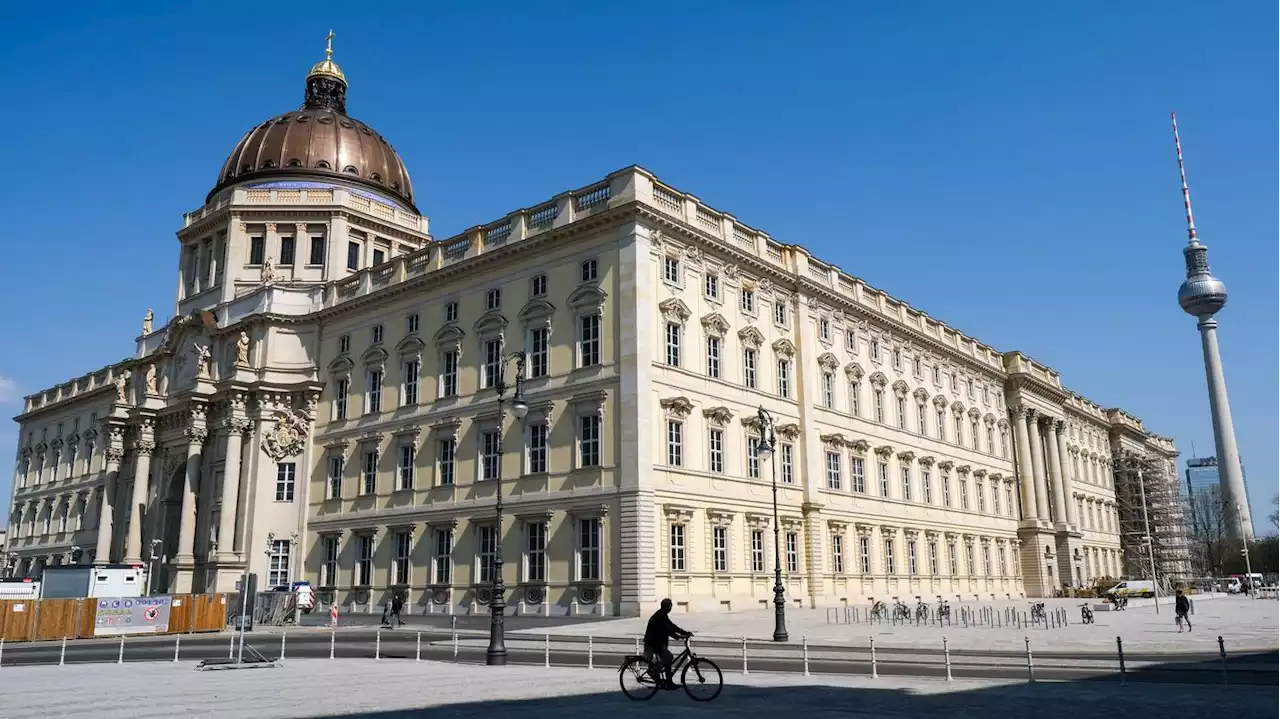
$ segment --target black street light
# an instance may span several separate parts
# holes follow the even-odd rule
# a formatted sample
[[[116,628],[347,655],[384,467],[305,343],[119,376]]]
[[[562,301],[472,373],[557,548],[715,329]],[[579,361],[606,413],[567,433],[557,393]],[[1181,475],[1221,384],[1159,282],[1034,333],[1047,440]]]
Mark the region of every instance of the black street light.
[[[498,366],[495,387],[498,399],[498,427],[494,551],[490,605],[491,617],[489,646],[486,651],[486,665],[495,666],[507,665],[507,650],[505,646],[504,627],[505,606],[503,575],[502,540],[503,511],[502,478],[504,405],[507,388],[505,380],[505,370],[508,363],[514,361],[516,365],[515,392],[512,401],[512,413],[517,420],[521,420],[528,414],[528,407],[523,398],[523,385],[526,356],[522,350],[503,357]]]
[[[778,497],[776,455],[777,443],[774,419],[763,407],[758,407],[757,416],[761,435],[756,451],[757,457],[771,459],[773,525],[775,564],[774,602],[775,608],[775,626],[773,634],[773,642],[787,642],[789,638],[786,627],[785,612],[785,591],[782,581],[781,555],[779,540]]]

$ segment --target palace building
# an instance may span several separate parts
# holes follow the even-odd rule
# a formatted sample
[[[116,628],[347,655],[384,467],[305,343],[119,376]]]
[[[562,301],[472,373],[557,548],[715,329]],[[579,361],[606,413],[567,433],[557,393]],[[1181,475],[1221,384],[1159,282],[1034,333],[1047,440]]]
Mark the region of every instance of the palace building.
[[[1125,563],[1112,454],[1120,450],[1150,461],[1145,482],[1177,481],[1174,443],[1145,429],[1138,419],[1073,393],[1054,369],[1017,351],[996,350],[794,245],[769,236],[634,165],[442,240],[432,237],[404,162],[384,137],[347,113],[347,80],[330,56],[311,68],[301,109],[273,115],[236,142],[201,207],[183,215],[173,317],[160,324],[147,315],[130,357],[25,398],[8,528],[9,574],[37,577],[46,565],[108,563],[144,564],[159,591],[229,591],[246,568],[270,587],[308,579],[324,600],[363,612],[403,589],[413,613],[486,612],[495,568],[501,568],[510,612],[639,615],[667,596],[688,610],[736,610],[763,607],[773,598],[776,481],[778,549],[788,602],[796,606],[838,605],[892,597],[1019,598],[1142,571]],[[771,428],[778,440],[767,458],[754,450]]]

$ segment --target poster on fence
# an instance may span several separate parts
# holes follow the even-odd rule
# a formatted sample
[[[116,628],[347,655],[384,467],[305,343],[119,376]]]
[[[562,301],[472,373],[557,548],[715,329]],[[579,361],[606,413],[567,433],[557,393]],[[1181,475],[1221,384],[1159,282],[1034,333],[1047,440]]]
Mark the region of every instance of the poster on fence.
[[[131,634],[164,633],[168,630],[172,597],[166,596],[159,597],[97,598],[94,631],[95,636]]]

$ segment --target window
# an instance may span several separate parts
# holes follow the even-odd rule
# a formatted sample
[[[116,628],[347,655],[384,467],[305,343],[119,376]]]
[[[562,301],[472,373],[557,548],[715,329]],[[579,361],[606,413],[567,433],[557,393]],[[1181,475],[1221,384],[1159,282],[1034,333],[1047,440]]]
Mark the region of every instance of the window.
[[[851,490],[855,492],[862,493],[866,492],[864,469],[864,460],[860,457],[853,457],[851,460]]]
[[[501,361],[502,345],[501,340],[485,340],[483,348],[484,355],[481,370],[481,388],[493,388],[498,384]]]
[[[795,573],[799,572],[798,539],[798,535],[792,531],[785,534],[786,559],[786,569],[788,573]]]
[[[918,377],[919,377],[923,374],[922,369],[922,362],[921,357],[917,356],[913,358],[913,374]]]
[[[902,354],[900,349],[894,348],[892,352],[892,364],[895,369],[901,370],[902,366]]]
[[[308,265],[322,265],[324,261],[325,249],[324,236],[311,236],[310,240]]]
[[[445,304],[445,323],[457,322],[459,314],[458,305],[456,301],[452,301]]]
[[[707,272],[705,276],[704,289],[706,296],[711,299],[719,299],[719,281],[718,276]]]
[[[876,388],[873,392],[873,402],[874,418],[875,422],[884,424],[884,393],[882,389]]]
[[[598,264],[596,259],[590,259],[582,262],[580,266],[581,273],[580,274],[582,282],[588,282],[595,281],[598,276]]]
[[[296,249],[295,238],[291,237],[280,237],[280,259],[279,264],[283,266],[292,266],[295,262]]]
[[[728,531],[726,527],[716,526],[712,530],[713,546],[713,567],[716,572],[728,572]]]
[[[547,292],[547,278],[545,274],[538,274],[531,278],[530,283],[530,297],[537,298],[546,296]]]
[[[992,576],[990,557],[990,549],[988,545],[984,544],[982,547],[983,573],[986,576]]]
[[[846,330],[846,348],[853,354],[857,354],[858,348],[857,338],[852,329]]]
[[[595,581],[602,579],[602,572],[601,562],[602,554],[601,544],[602,534],[602,524],[600,519],[596,517],[580,519],[578,523],[578,580]]]
[[[342,484],[342,477],[344,470],[345,461],[343,456],[339,455],[330,456],[329,464],[328,487],[328,498],[333,499],[341,498]]]
[[[778,395],[783,398],[787,398],[791,395],[789,391],[790,385],[790,362],[786,359],[779,359],[777,365]]]
[[[549,375],[549,328],[541,327],[530,330],[529,351],[527,359],[527,367],[531,378],[543,377]]]
[[[788,484],[794,484],[794,447],[790,444],[785,443],[780,445],[780,452],[781,482]]]
[[[901,469],[902,495],[903,501],[912,501],[912,496],[911,470],[910,466],[903,466]]]
[[[350,349],[350,334],[344,334],[339,337],[339,353],[344,354],[348,353]]]
[[[546,580],[546,558],[547,526],[545,522],[530,522],[526,526],[525,567],[525,582],[542,582]]]
[[[933,382],[937,385],[941,385],[942,383],[941,372],[940,367],[936,366],[932,367]]]
[[[351,381],[344,377],[338,381],[338,397],[334,398],[333,407],[333,416],[334,420],[346,420],[347,416],[347,396],[351,391]]]
[[[953,392],[957,392],[959,390],[959,386],[957,377],[957,373],[953,371],[949,376],[950,382],[950,386]]]
[[[838,574],[844,572],[843,549],[843,536],[836,534],[832,536],[832,571]]]
[[[870,342],[870,355],[872,360],[878,362],[880,359],[880,344],[879,340],[873,339]]]
[[[993,481],[990,487],[991,493],[992,513],[998,515],[1000,514],[1000,499],[999,488],[996,482]]]
[[[970,544],[965,544],[965,554],[966,562],[965,561],[966,572],[970,575],[974,575],[975,567],[973,555],[973,546]]]
[[[406,585],[410,583],[410,570],[411,536],[410,532],[402,531],[394,533],[393,555],[391,570],[391,584],[396,585]]]
[[[758,453],[760,441],[758,437],[747,437],[747,475],[751,478],[760,478],[760,461]]]
[[[969,400],[975,400],[975,388],[974,383],[972,379],[967,379],[965,383],[966,385],[966,395]]]
[[[985,487],[983,481],[980,479],[975,479],[975,494],[977,501],[978,511],[982,512],[986,512],[986,502]]]
[[[1006,576],[1007,572],[1006,555],[1004,546],[1000,546],[997,548],[998,556],[998,568],[1000,576]],[[1086,561],[1090,560],[1090,554],[1086,553]],[[1090,574],[1093,574],[1090,569]]]
[[[778,326],[786,327],[788,315],[786,301],[780,300],[774,303],[774,321]]]
[[[376,490],[376,481],[378,458],[378,452],[375,450],[364,452],[364,464],[362,476],[363,482],[361,492],[362,495],[373,494]]]
[[[860,571],[864,574],[870,574],[872,570],[871,568],[870,547],[870,538],[866,536],[859,536],[859,551]]]
[[[724,462],[724,432],[720,429],[710,429],[708,436],[709,458],[709,468],[711,472],[722,473],[725,471]]]
[[[764,531],[756,529],[751,531],[750,537],[751,555],[751,571],[757,573],[765,571]]]
[[[434,583],[438,585],[447,585],[451,583],[453,533],[451,529],[436,529],[435,534],[435,553],[433,565]]]
[[[1002,458],[1008,458],[1008,434],[1006,429],[1002,427],[1000,431],[1000,440],[1001,454]]]
[[[889,497],[889,467],[888,462],[882,460],[878,463],[880,490],[880,496],[885,497]]]
[[[410,490],[414,488],[415,462],[415,447],[411,444],[401,446],[400,451],[399,465],[397,469],[398,479],[398,489],[403,490]]]
[[[292,502],[294,498],[296,478],[296,463],[292,462],[281,462],[277,464],[277,474],[275,492],[275,501],[280,502]]]
[[[842,489],[842,478],[841,474],[842,468],[841,458],[839,452],[826,452],[826,463],[827,483],[829,489],[838,490]]]
[[[339,537],[331,535],[325,535],[322,539],[322,553],[323,559],[320,574],[320,587],[333,587],[337,585],[338,577]]]
[[[686,567],[685,544],[685,525],[681,524],[670,524],[670,540],[669,569],[672,571],[685,571]]]
[[[590,314],[579,317],[579,367],[585,367],[599,365],[601,361],[601,314]]]
[[[1015,507],[1013,489],[1007,486],[1005,490],[1005,505],[1007,514],[1011,516],[1015,513]]]
[[[385,260],[385,254],[384,250],[378,249],[374,249],[373,252],[372,262],[372,266],[377,266],[382,264]]]
[[[951,494],[951,487],[950,476],[948,472],[944,471],[941,477],[944,507],[952,507]]]
[[[958,482],[958,492],[960,496],[961,504],[961,508],[965,510],[969,509],[968,485],[967,480],[962,477]]]
[[[457,396],[458,392],[458,351],[446,351],[442,356],[439,393],[441,397]]]
[[[907,420],[906,403],[905,398],[897,397],[896,400],[896,407],[898,426],[901,429],[905,430],[907,427]]]
[[[945,410],[940,408],[936,411],[935,422],[936,420],[937,438],[941,441],[946,441],[946,425]]]
[[[929,540],[927,545],[928,547],[928,551],[929,573],[932,575],[938,575],[938,559],[937,544],[935,540]]]
[[[249,265],[263,265],[265,254],[265,249],[264,238],[260,236],[252,236],[250,242]]]
[[[926,409],[924,403],[919,403],[917,406],[917,432],[922,436],[926,435]]]
[[[411,313],[406,316],[406,333],[409,334],[418,333],[420,326],[420,318],[418,313]]]
[[[500,309],[501,305],[501,288],[491,288],[486,293],[486,310],[493,310]]]
[[[957,446],[963,445],[963,428],[962,415],[956,414],[954,418],[954,441]]]
[[[680,265],[678,259],[671,257],[666,257],[664,260],[664,272],[663,277],[665,282],[680,285]]]
[[[376,324],[371,329],[371,344],[379,344],[383,342],[384,333],[382,324]]]
[[[818,324],[819,336],[822,341],[830,341],[830,322],[825,318],[821,318]]]
[[[931,471],[926,468],[921,468],[921,480],[923,500],[926,504],[933,504],[933,498],[931,478]]]
[[[268,578],[268,585],[272,587],[287,586],[290,582],[290,558],[291,540],[272,540],[271,547]]]
[[[823,406],[828,409],[834,409],[834,375],[828,372],[822,373],[822,386]]]
[[[849,385],[849,398],[850,414],[859,417],[861,416],[860,403],[860,382],[856,381],[852,381]]]
[[[542,423],[528,425],[527,472],[531,474],[547,472],[547,456],[548,434],[549,425]]]
[[[707,337],[707,376],[714,378],[719,378],[721,367],[721,341],[719,337]]]
[[[417,404],[418,400],[418,388],[420,368],[420,363],[414,359],[404,364],[404,381],[402,394],[403,398],[402,404],[407,405]]]
[[[895,566],[893,540],[890,538],[886,538],[883,543],[884,547],[884,570],[886,575],[892,575],[896,573]]]
[[[744,385],[748,388],[754,389],[757,388],[757,354],[755,349],[745,348],[743,352],[744,378]]]
[[[755,295],[754,290],[747,288],[743,288],[741,292],[740,305],[741,309],[744,313],[753,314],[755,313]]]
[[[495,575],[495,569],[498,546],[498,540],[496,527],[489,525],[478,527],[479,540],[478,544],[479,574],[479,583],[488,584],[493,582]]]
[[[958,575],[957,558],[956,545],[954,541],[948,541],[948,550],[949,572],[953,576]]]
[[[365,534],[357,536],[357,557],[355,579],[355,586],[368,587],[372,582],[374,546],[374,540],[372,536]]]
[[[481,480],[495,480],[499,478],[500,440],[500,432],[491,430],[482,432],[480,437],[481,447]]]
[[[597,415],[580,417],[579,451],[580,467],[587,467],[599,466],[601,462],[600,445],[601,418]]]
[[[381,412],[381,402],[383,375],[383,370],[371,370],[368,374],[367,389],[368,393],[366,414]]]
[[[354,271],[359,269],[359,259],[361,247],[359,243],[353,241],[348,243],[347,254],[347,269]]]
[[[683,423],[676,421],[667,421],[667,464],[674,467],[679,467],[683,465],[683,456],[682,437]]]
[[[455,481],[455,470],[456,440],[451,438],[449,439],[440,440],[438,460],[439,464],[439,484],[443,486],[448,485],[453,485]]]
[[[908,569],[909,574],[913,576],[918,574],[916,544],[916,540],[907,540],[907,547]]]
[[[681,325],[674,323],[668,323],[666,327],[666,364],[673,366],[680,366],[680,353]]]
[[[990,426],[986,426],[986,452],[991,455],[995,455],[994,427]]]
[[[979,429],[979,421],[975,418],[971,418],[970,425],[970,441],[972,449],[977,450],[979,446],[979,440],[980,436]]]

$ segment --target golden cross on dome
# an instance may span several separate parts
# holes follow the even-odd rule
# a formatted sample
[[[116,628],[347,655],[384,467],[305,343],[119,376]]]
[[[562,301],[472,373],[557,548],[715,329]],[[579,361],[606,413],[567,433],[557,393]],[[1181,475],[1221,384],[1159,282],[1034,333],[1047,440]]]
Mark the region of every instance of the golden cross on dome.
[[[332,29],[330,29],[326,38],[326,59],[331,60],[333,52],[332,49],[332,41],[334,37],[334,33]]]

